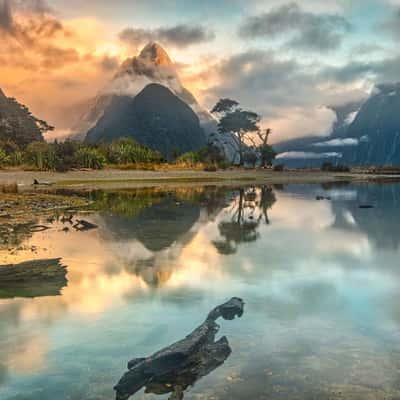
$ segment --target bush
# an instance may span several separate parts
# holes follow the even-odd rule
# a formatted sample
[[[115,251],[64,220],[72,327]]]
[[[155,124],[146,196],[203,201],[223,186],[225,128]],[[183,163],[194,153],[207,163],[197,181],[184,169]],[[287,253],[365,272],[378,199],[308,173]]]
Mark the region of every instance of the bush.
[[[343,165],[337,164],[339,165],[333,165],[332,163],[328,162],[324,162],[321,167],[321,170],[327,172],[350,172],[350,167]]]
[[[273,171],[280,172],[284,171],[285,169],[285,168],[284,164],[276,164],[278,165],[274,165],[273,170]]]
[[[11,160],[10,157],[11,156],[8,156],[4,150],[0,148],[0,167],[3,167],[9,165]]]
[[[40,170],[55,170],[57,163],[57,156],[53,145],[45,142],[32,142],[27,146],[25,154],[25,161],[29,164]]]
[[[252,150],[247,150],[243,155],[243,161],[247,164],[249,164],[254,168],[258,158],[256,152]]]
[[[196,152],[192,151],[183,154],[176,159],[176,162],[179,163],[188,164],[189,166],[193,166],[201,161],[200,160],[199,152]]]
[[[86,147],[82,147],[77,151],[75,156],[77,164],[80,168],[101,169],[105,167],[106,161],[105,157],[98,149],[94,148]]]
[[[261,146],[260,145],[259,149],[261,160],[261,164],[263,167],[272,165],[272,163],[275,158],[277,153],[274,150],[271,145],[266,144]]]
[[[160,153],[154,151],[146,147],[139,144],[134,140],[130,138],[121,138],[108,146],[104,145],[104,152],[107,159],[110,163],[122,165],[136,163],[141,163],[160,162],[162,159]]]
[[[206,164],[204,167],[204,171],[209,172],[216,172],[217,170],[217,168],[215,164]]]

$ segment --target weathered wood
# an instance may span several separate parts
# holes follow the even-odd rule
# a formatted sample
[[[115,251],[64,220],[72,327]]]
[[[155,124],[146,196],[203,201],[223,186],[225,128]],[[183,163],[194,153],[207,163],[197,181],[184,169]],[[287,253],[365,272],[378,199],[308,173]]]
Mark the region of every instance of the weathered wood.
[[[183,400],[185,390],[199,379],[213,371],[227,359],[231,352],[228,340],[225,336],[215,342],[215,337],[220,328],[216,321],[220,317],[229,320],[243,316],[244,303],[242,299],[235,297],[227,302],[213,309],[209,314],[206,320],[190,334],[183,339],[165,348],[146,358],[138,358],[131,360],[128,364],[129,371],[125,373],[114,388],[117,400],[126,400],[142,388],[146,387],[146,393],[164,394],[171,393],[170,400]]]
[[[49,259],[35,260],[24,262],[17,264],[0,265],[0,298],[21,297],[33,297],[55,295],[59,295],[62,288],[67,285],[67,280],[66,276],[67,272],[66,267],[61,264],[61,258]]]
[[[84,220],[77,220],[75,224],[73,226],[76,230],[81,231],[86,231],[99,228],[98,227],[98,226],[88,221]]]

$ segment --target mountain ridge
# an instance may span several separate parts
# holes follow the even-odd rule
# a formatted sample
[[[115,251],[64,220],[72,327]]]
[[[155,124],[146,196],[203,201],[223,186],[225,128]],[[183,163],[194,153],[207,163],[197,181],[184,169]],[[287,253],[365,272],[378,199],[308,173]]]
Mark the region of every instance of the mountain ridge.
[[[206,137],[200,126],[198,117],[188,105],[163,85],[154,83],[147,85],[136,97],[124,96],[114,96],[95,126],[87,132],[86,142],[109,142],[121,137],[131,137],[140,143],[160,152],[168,159],[173,158],[174,152],[182,153],[202,148],[206,143]]]

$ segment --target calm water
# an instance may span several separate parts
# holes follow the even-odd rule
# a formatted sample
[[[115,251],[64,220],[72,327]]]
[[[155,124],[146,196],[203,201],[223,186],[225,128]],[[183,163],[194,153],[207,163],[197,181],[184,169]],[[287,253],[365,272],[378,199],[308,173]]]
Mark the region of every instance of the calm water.
[[[236,295],[246,302],[244,316],[231,322],[222,320],[220,334],[228,337],[232,352],[224,364],[200,380],[185,392],[185,399],[400,399],[400,211],[400,184],[327,185],[296,185],[234,189],[184,188],[167,192],[146,190],[117,193],[90,193],[98,211],[82,217],[98,225],[98,229],[76,232],[66,220],[43,221],[52,229],[30,235],[17,235],[0,250],[0,264],[60,256],[68,269],[68,284],[58,296],[0,299],[0,396],[1,400],[114,399],[113,387],[125,370],[128,359],[148,355],[184,337],[203,321],[210,309]],[[168,395],[145,394],[141,390],[132,399],[167,399]],[[360,209],[359,204],[373,204],[374,209]],[[327,196],[332,200],[315,200],[318,195]]]

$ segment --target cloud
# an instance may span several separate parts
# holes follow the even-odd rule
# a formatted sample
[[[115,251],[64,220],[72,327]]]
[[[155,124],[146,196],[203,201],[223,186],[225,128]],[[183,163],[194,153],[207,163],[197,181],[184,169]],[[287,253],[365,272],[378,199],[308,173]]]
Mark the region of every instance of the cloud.
[[[270,11],[256,16],[248,17],[239,30],[239,35],[243,38],[265,38],[270,39],[283,37],[289,47],[299,48],[305,50],[323,52],[336,49],[341,46],[343,35],[350,30],[351,26],[347,19],[342,16],[334,14],[315,14],[308,11],[304,11],[295,3],[290,3],[277,8],[274,8]]]
[[[400,53],[388,56],[378,60],[368,61],[352,61],[340,66],[328,66],[320,71],[321,77],[330,80],[342,83],[348,83],[367,79],[372,82],[376,83],[395,82],[400,80]]]
[[[336,152],[328,152],[320,153],[295,151],[291,151],[289,152],[281,153],[277,155],[276,159],[316,159],[337,158],[341,158],[343,154]]]
[[[318,136],[327,136],[331,131],[332,125],[336,119],[336,114],[325,106],[331,104],[340,104],[365,97],[365,92],[354,86],[353,81],[347,82],[330,82],[328,77],[320,69],[300,63],[294,59],[282,58],[281,54],[271,51],[249,50],[234,55],[208,67],[205,73],[209,76],[213,76],[214,84],[206,90],[205,100],[210,108],[221,97],[230,97],[240,101],[243,107],[254,110],[263,116],[263,125],[270,127],[277,133],[271,137],[272,141],[313,135]]]
[[[312,146],[319,147],[330,147],[351,146],[356,146],[359,144],[359,140],[355,138],[346,138],[344,139],[334,139],[326,141],[319,142],[312,144]]]
[[[15,97],[30,108],[35,115],[46,120],[58,129],[66,129],[74,123],[74,119],[82,112],[82,107],[76,108],[74,104],[82,104],[97,93],[98,89],[108,81],[120,62],[119,58],[108,52],[108,45],[103,24],[92,18],[84,18],[62,21],[41,1],[20,1],[0,0],[0,85],[9,96]]]
[[[400,7],[395,9],[396,10],[393,15],[381,24],[380,24],[379,28],[384,32],[391,34],[395,39],[399,39],[400,37]]]
[[[120,32],[119,37],[122,41],[136,48],[145,43],[151,41],[159,41],[166,44],[180,48],[184,48],[192,45],[210,41],[215,38],[215,34],[201,26],[191,26],[183,24],[170,27],[162,27],[155,29],[127,28]]]

